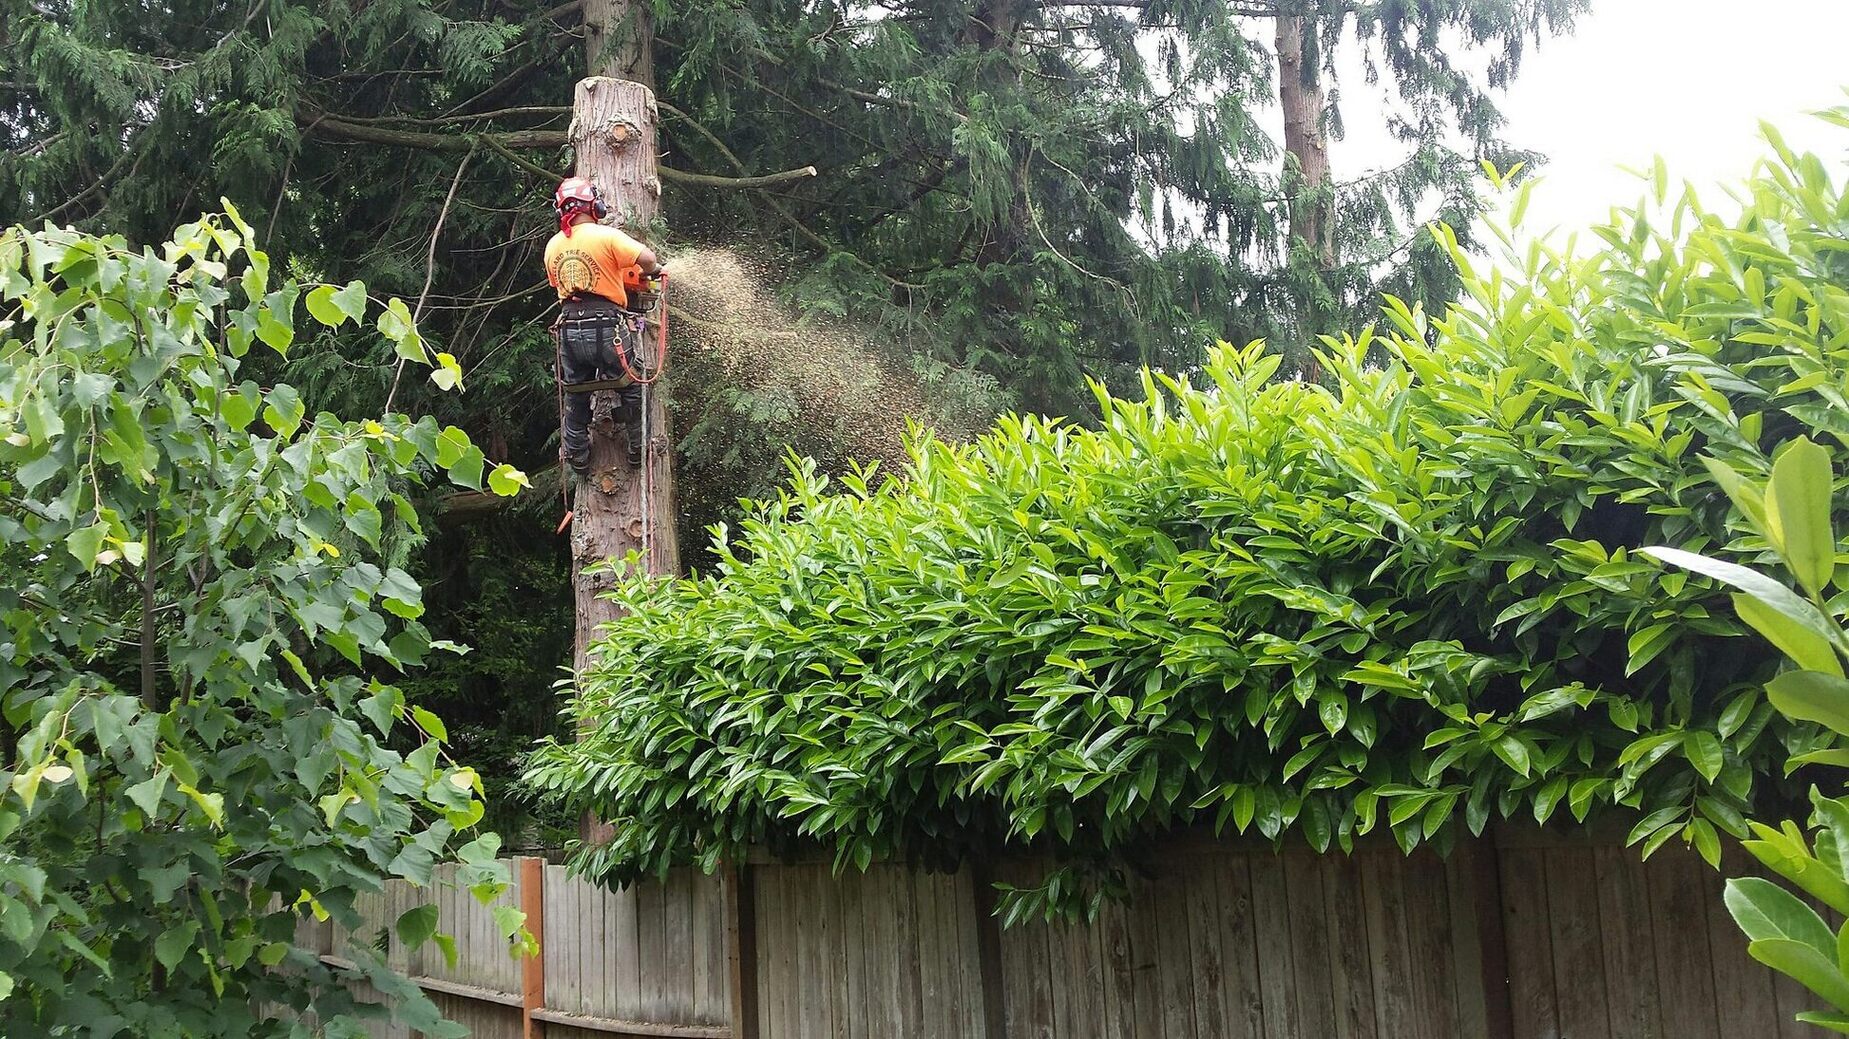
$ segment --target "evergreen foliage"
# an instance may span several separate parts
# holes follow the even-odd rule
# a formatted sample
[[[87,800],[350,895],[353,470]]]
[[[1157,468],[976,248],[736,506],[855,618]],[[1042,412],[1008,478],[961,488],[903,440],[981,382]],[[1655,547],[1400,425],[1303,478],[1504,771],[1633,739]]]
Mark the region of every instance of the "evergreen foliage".
[[[0,704],[9,734],[0,785],[0,1032],[10,1036],[290,1036],[306,1011],[332,1036],[387,1008],[356,1003],[351,983],[366,981],[393,1000],[402,1021],[428,1035],[462,1036],[414,985],[390,972],[368,934],[344,954],[358,966],[336,969],[293,942],[303,914],[359,927],[354,901],[394,876],[427,885],[438,862],[460,861],[459,882],[490,901],[506,886],[493,834],[466,839],[483,814],[479,774],[446,755],[443,722],[395,685],[358,672],[401,672],[452,646],[430,637],[419,584],[393,562],[420,526],[409,492],[438,478],[510,495],[525,479],[507,465],[491,469],[461,429],[395,415],[359,422],[311,412],[289,384],[257,385],[247,361],[288,351],[309,328],[372,321],[392,351],[446,381],[443,357],[429,359],[402,301],[374,304],[362,283],[308,288],[277,277],[250,227],[234,210],[181,227],[160,250],[63,230],[0,230],[0,574]],[[428,907],[395,922],[402,941],[454,948]]]
[[[1102,429],[1036,417],[1009,419],[967,448],[921,440],[905,479],[833,494],[810,468],[714,549],[723,561],[712,576],[691,582],[627,581],[619,593],[631,613],[611,629],[574,711],[584,738],[542,749],[529,774],[538,787],[616,824],[613,844],[579,850],[579,868],[615,882],[691,860],[708,867],[753,845],[822,844],[846,867],[890,857],[940,864],[1030,845],[1073,864],[1013,907],[1071,909],[1115,883],[1114,867],[1148,835],[1189,825],[1302,839],[1321,850],[1386,830],[1407,849],[1508,817],[1626,815],[1645,853],[1678,838],[1717,858],[1721,833],[1744,834],[1744,814],[1780,806],[1788,757],[1829,746],[1833,736],[1777,716],[1760,689],[1777,660],[1742,634],[1710,585],[1635,557],[1638,546],[1668,545],[1754,555],[1764,548],[1709,475],[1703,456],[1760,479],[1780,445],[1803,433],[1847,437],[1838,389],[1849,369],[1849,267],[1842,250],[1849,204],[1819,159],[1789,153],[1779,152],[1753,179],[1744,213],[1726,222],[1656,171],[1654,202],[1597,231],[1605,248],[1584,259],[1512,239],[1506,268],[1478,274],[1447,230],[1439,236],[1463,273],[1464,301],[1438,317],[1389,299],[1385,330],[1325,341],[1332,386],[1273,379],[1281,360],[1257,347],[1217,350],[1200,383],[1148,375],[1142,403],[1101,396]]]

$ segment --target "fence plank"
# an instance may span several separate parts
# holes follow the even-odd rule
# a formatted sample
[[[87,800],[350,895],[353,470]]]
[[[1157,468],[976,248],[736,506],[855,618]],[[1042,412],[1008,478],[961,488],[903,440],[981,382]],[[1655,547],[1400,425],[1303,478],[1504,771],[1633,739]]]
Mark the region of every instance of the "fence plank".
[[[666,924],[666,899],[663,885],[650,879],[635,884],[638,925],[638,956],[642,1020],[663,1020],[671,1011],[672,980],[664,969],[664,952],[668,939]]]
[[[1187,930],[1192,962],[1193,1015],[1196,1035],[1202,1039],[1229,1039],[1225,986],[1228,975],[1220,918],[1222,914],[1217,873],[1220,857],[1206,854],[1182,858],[1179,871],[1188,894]]]
[[[1098,926],[1102,959],[1102,994],[1105,1016],[1099,1032],[1101,1039],[1136,1039],[1136,1014],[1135,961],[1129,922],[1129,910],[1123,903],[1112,900],[1101,908]]]
[[[542,858],[527,857],[517,860],[517,877],[521,907],[526,916],[526,926],[541,951],[545,948],[547,939],[545,904],[545,862]],[[521,992],[522,998],[521,1039],[543,1039],[543,1027],[530,1015],[545,1006],[545,961],[542,953],[523,958],[521,962]]]
[[[1597,882],[1603,962],[1608,980],[1607,998],[1611,1032],[1614,1039],[1658,1039],[1664,1034],[1655,964],[1654,926],[1643,866],[1632,850],[1606,845],[1593,850]]]
[[[644,1018],[641,967],[643,952],[640,940],[638,908],[639,898],[639,884],[618,891],[604,892],[599,908],[606,932],[615,944],[608,961],[612,1005],[617,1008],[617,1019],[636,1020]]]
[[[957,941],[957,959],[962,1017],[957,1034],[972,1039],[988,1039],[984,943],[980,932],[978,879],[975,870],[967,866],[954,875],[953,900],[949,910],[955,918]]]
[[[918,874],[899,866],[889,866],[887,870],[892,882],[890,901],[894,911],[896,936],[893,948],[898,965],[901,1020],[922,1024],[924,1017],[921,977],[919,925],[913,893],[916,886]]]
[[[1703,888],[1698,870],[1706,870],[1693,854],[1666,849],[1646,864],[1646,877],[1656,924],[1656,963],[1665,1032],[1677,1039],[1720,1039],[1712,979],[1711,959],[1705,925],[1707,907],[1702,904]]]
[[[1509,953],[1510,991],[1516,1039],[1555,1039],[1561,1035],[1553,979],[1553,960],[1543,852],[1539,847],[1500,848],[1504,925]]]
[[[866,943],[868,930],[866,890],[867,880],[865,873],[850,873],[841,877],[840,886],[844,957],[844,995],[843,1018],[849,1036],[868,1036],[873,1034],[867,1003],[867,982],[868,959],[872,955]]]
[[[695,873],[690,867],[673,870],[663,885],[664,909],[664,952],[662,968],[666,981],[666,1007],[659,1020],[665,1023],[693,1024],[697,1021],[694,1011],[694,906],[696,895],[694,887]]]
[[[1451,897],[1442,860],[1430,848],[1418,851],[1403,862],[1404,893],[1407,909],[1408,951],[1415,1011],[1429,1035],[1476,1039],[1460,1031],[1457,1023],[1458,979],[1453,969],[1454,955],[1448,902]]]
[[[1053,1039],[1056,1035],[1053,1016],[1051,982],[1048,954],[1048,926],[1037,916],[1003,929],[1001,937],[1004,990],[1009,993],[1007,1036],[1011,1039]],[[1002,879],[1019,886],[1030,881],[1031,874],[1022,868],[1002,873]]]
[[[1290,924],[1283,859],[1274,852],[1256,851],[1249,856],[1248,863],[1251,878],[1260,986],[1267,1039],[1310,1039],[1311,1034],[1305,1031],[1297,1004]]]
[[[1160,953],[1156,915],[1154,911],[1155,885],[1147,879],[1137,878],[1130,883],[1130,900],[1126,910],[1129,916],[1135,1034],[1140,1039],[1163,1039],[1163,1018],[1161,1005],[1160,976],[1157,966]]]
[[[1377,1021],[1363,891],[1359,866],[1351,854],[1333,854],[1322,857],[1324,906],[1329,930],[1330,959],[1335,1019],[1333,1034],[1340,1039],[1377,1039]]]
[[[1267,1035],[1259,968],[1249,858],[1246,853],[1229,848],[1212,854],[1220,913],[1222,960],[1227,975],[1223,984],[1223,1000],[1229,1036],[1239,1039],[1263,1039]]]
[[[1372,849],[1358,854],[1357,866],[1362,878],[1362,899],[1375,999],[1378,1032],[1383,1036],[1415,1035],[1421,1025],[1414,1016],[1414,1001],[1408,972],[1419,968],[1410,962],[1403,901],[1404,881],[1401,855],[1397,849]]]
[[[1493,845],[1489,841],[1462,841],[1445,860],[1453,943],[1453,960],[1456,973],[1460,1035],[1484,1037],[1488,1039],[1510,1039],[1513,1031],[1510,1013],[1505,941],[1502,926],[1499,886]]]
[[[1560,1024],[1566,1036],[1600,1039],[1612,1035],[1606,990],[1615,981],[1605,968],[1602,951],[1599,899],[1596,883],[1596,861],[1591,848],[1556,847],[1542,851],[1548,894],[1551,950]]]
[[[1716,878],[1703,895],[1708,905],[1708,926],[1714,981],[1721,1033],[1726,1036],[1747,1035],[1777,1036],[1780,1026],[1772,973],[1750,958],[1745,937],[1734,922],[1723,901],[1721,878]],[[1729,846],[1722,864],[1729,876],[1737,876],[1751,868],[1736,846]]]
[[[1195,1035],[1193,978],[1189,932],[1190,899],[1184,876],[1172,860],[1159,875],[1151,890],[1153,904],[1150,909],[1159,921],[1157,967],[1163,1035],[1180,1039]]]
[[[1318,857],[1296,852],[1283,858],[1291,928],[1292,960],[1300,1028],[1308,1035],[1327,1036],[1335,1032],[1335,999],[1323,877]]]

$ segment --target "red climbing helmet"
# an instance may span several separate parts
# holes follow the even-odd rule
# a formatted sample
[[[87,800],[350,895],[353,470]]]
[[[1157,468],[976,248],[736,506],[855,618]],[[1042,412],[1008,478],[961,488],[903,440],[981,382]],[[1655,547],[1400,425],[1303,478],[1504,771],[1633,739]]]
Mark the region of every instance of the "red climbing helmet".
[[[572,220],[581,213],[589,212],[599,219],[605,216],[607,211],[594,186],[588,179],[580,177],[569,177],[562,181],[556,190],[553,202],[562,232],[569,236]]]

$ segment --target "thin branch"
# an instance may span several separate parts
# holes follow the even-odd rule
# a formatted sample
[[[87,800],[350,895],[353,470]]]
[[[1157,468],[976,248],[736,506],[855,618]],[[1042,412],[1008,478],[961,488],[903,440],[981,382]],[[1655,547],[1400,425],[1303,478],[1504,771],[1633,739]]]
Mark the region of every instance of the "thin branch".
[[[436,223],[432,230],[427,251],[426,266],[426,279],[413,315],[412,324],[415,329],[422,316],[434,276],[434,258],[440,234],[456,195],[463,175],[474,154],[472,145],[459,164]],[[382,411],[390,414],[400,382],[406,359],[401,355],[395,370],[393,380]]]
[[[728,177],[687,172],[658,165],[657,170],[663,180],[700,187],[734,189],[757,189],[815,177],[819,174],[813,165],[768,175]]]
[[[405,130],[356,123],[338,115],[316,112],[307,108],[303,114],[317,116],[305,126],[305,132],[343,140],[391,146],[418,148],[422,150],[467,152],[474,149],[476,137],[490,137],[507,148],[529,149],[562,148],[570,143],[568,133],[558,130],[521,130],[490,134],[444,134]]]
[[[493,135],[484,135],[480,138],[493,150],[519,167],[542,178],[555,183],[563,179],[562,175],[546,169],[529,161],[502,143]]]
[[[519,106],[477,113],[447,114],[435,117],[390,116],[366,117],[343,115],[337,118],[344,122],[362,125],[442,125],[492,119],[528,116],[545,116],[549,118],[570,114],[570,106],[537,106]]]

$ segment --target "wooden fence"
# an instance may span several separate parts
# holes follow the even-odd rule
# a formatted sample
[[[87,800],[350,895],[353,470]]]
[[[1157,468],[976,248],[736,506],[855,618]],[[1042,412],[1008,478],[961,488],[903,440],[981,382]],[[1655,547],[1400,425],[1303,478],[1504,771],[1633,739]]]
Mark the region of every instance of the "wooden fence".
[[[1018,883],[1033,878],[1032,863],[1001,864],[993,876],[922,874],[891,865],[836,878],[826,865],[756,864],[718,878],[684,875],[614,893],[566,877],[561,867],[520,859],[506,903],[526,908],[544,955],[515,962],[493,934],[491,912],[460,892],[440,894],[444,930],[456,933],[461,959],[451,970],[433,948],[415,956],[393,945],[392,959],[479,1039],[585,1039],[613,1035],[759,1039],[1323,1039],[1708,1039],[1826,1035],[1791,1020],[1809,1001],[1803,989],[1751,961],[1720,900],[1721,878],[1689,853],[1666,849],[1646,863],[1616,844],[1514,831],[1462,846],[1448,859],[1373,845],[1346,857],[1225,842],[1177,842],[1154,856],[1127,903],[1108,906],[1093,926],[1033,923],[1002,930],[991,915],[991,879]],[[388,925],[415,895],[396,888],[364,906],[369,926]],[[322,928],[323,955],[337,958],[345,937]]]

